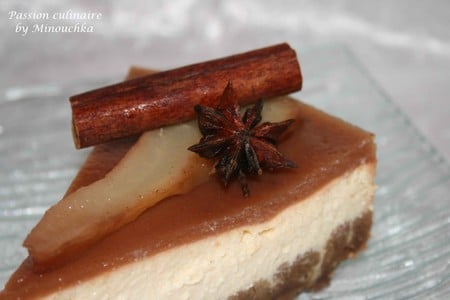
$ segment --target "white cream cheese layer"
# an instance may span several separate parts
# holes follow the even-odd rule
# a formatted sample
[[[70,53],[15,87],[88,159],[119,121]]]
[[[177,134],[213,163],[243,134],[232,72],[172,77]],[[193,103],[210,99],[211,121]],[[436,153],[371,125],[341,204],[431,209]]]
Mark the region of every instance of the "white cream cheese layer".
[[[225,299],[239,291],[249,289],[254,282],[262,279],[271,280],[281,264],[294,262],[297,257],[309,251],[317,251],[322,254],[326,243],[335,229],[346,222],[351,222],[366,212],[372,210],[374,190],[374,164],[366,164],[361,166],[329,183],[306,199],[289,207],[267,222],[239,228],[165,251],[153,256],[145,257],[145,253],[136,252],[136,262],[125,265],[115,270],[84,281],[49,296],[45,299],[193,299]]]

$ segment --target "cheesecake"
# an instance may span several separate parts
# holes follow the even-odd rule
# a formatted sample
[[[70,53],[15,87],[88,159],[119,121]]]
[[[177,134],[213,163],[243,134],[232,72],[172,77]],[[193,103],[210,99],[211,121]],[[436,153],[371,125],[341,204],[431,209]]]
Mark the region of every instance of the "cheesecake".
[[[297,169],[268,172],[247,180],[252,192],[250,197],[243,199],[239,184],[234,182],[224,188],[213,175],[186,192],[168,197],[149,208],[133,221],[108,234],[65,261],[43,271],[36,271],[31,257],[27,258],[13,274],[0,294],[0,299],[280,299],[291,299],[303,291],[313,291],[327,286],[336,267],[341,261],[354,256],[365,247],[370,234],[375,185],[376,150],[372,134],[306,104],[288,97],[283,97],[270,101],[283,101],[289,104],[296,123],[279,145],[279,150],[296,163]],[[96,146],[91,153],[68,189],[65,197],[105,177],[126,155],[138,138],[128,138]],[[145,74],[146,70],[134,69],[131,76]]]

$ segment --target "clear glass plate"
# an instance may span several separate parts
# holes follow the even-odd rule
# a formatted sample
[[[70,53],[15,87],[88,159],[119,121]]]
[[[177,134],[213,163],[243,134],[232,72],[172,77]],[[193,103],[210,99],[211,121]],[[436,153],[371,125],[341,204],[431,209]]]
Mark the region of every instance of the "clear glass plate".
[[[438,299],[449,298],[450,291],[450,168],[403,114],[388,98],[345,47],[337,45],[328,45],[302,50],[299,54],[305,79],[303,92],[295,96],[332,114],[339,116],[376,134],[379,160],[374,222],[371,239],[366,250],[355,259],[349,260],[340,265],[330,286],[318,293],[304,294],[299,299],[418,299],[429,298]],[[74,151],[70,130],[70,110],[67,99],[70,95],[113,82],[106,80],[99,82],[84,82],[63,86],[54,85],[12,88],[0,93],[0,287],[4,284],[11,273],[26,256],[26,252],[21,246],[22,241],[47,208],[60,198],[84,159],[88,150]]]

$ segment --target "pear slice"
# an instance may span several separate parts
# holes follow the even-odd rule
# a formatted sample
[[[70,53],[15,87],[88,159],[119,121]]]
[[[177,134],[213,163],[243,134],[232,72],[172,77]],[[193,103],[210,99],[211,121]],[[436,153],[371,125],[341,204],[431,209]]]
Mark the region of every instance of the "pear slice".
[[[201,136],[195,120],[146,132],[137,141],[124,156],[105,177],[65,195],[63,199],[48,210],[26,239],[24,245],[28,250],[36,271],[44,271],[61,264],[97,240],[135,219],[145,210],[167,197],[189,191],[209,178],[213,162],[202,158],[187,150],[190,145],[197,143]],[[284,97],[266,101],[262,115],[264,121],[276,122],[295,117],[296,107],[295,100]]]
[[[150,131],[142,135],[136,143],[116,166],[103,178],[70,194],[48,210],[42,219],[31,232],[24,243],[35,265],[44,266],[54,260],[61,259],[64,255],[79,249],[80,245],[89,243],[133,220],[146,209],[161,200],[172,195],[187,192],[195,186],[208,178],[211,167],[209,162],[186,150],[191,145],[200,139],[200,134],[195,121]]]

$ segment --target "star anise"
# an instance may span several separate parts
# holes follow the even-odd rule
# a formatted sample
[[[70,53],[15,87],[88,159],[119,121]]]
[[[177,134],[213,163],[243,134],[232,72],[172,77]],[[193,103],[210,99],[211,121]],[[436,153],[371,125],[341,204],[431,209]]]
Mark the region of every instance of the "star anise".
[[[195,109],[197,114],[199,129],[203,136],[198,143],[188,148],[191,151],[198,153],[201,157],[210,158],[216,158],[215,171],[226,186],[234,178],[238,177],[244,197],[248,197],[250,193],[246,179],[246,175],[261,175],[263,169],[272,171],[283,168],[295,168],[297,164],[285,158],[277,149],[275,145],[280,136],[295,121],[291,119],[276,123],[266,122],[256,127],[262,118],[261,114],[264,103],[260,100],[252,107],[247,109],[242,118],[232,84],[229,82],[222,95],[217,109],[196,104]]]

